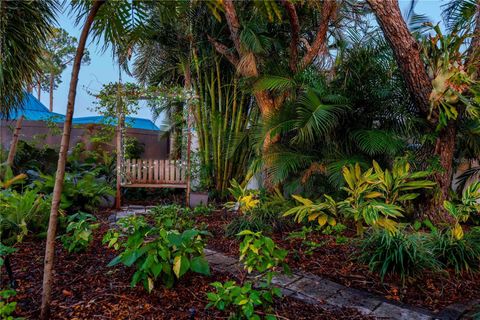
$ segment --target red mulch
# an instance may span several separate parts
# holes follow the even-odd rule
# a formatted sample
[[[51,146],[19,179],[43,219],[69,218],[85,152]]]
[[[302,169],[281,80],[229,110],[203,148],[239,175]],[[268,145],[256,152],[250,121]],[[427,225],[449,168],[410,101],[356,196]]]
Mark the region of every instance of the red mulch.
[[[213,289],[208,285],[214,281],[223,281],[234,279],[233,275],[215,273],[211,276],[204,276],[193,274],[186,275],[173,289],[167,289],[159,285],[150,295],[140,286],[130,288],[130,280],[134,269],[122,267],[107,267],[108,262],[115,256],[115,252],[101,244],[101,239],[108,227],[103,220],[101,227],[95,231],[95,240],[87,253],[69,254],[58,244],[56,250],[55,273],[52,300],[52,319],[191,319],[191,309],[196,311],[195,319],[227,319],[228,315],[212,309],[205,309],[207,302],[205,293]],[[18,246],[19,251],[12,256],[13,269],[18,285],[16,297],[18,316],[34,319],[38,317],[43,269],[43,259],[45,240],[27,239]],[[318,306],[308,305],[289,298],[285,298],[276,303],[273,311],[284,319],[365,319],[355,311],[342,309],[335,312],[326,311]]]
[[[291,267],[331,279],[346,286],[366,290],[391,300],[401,301],[410,305],[426,308],[436,312],[453,303],[465,303],[469,301],[478,299],[480,295],[480,276],[465,274],[458,277],[453,270],[445,274],[424,273],[419,279],[409,279],[403,289],[400,278],[393,276],[386,276],[382,285],[379,275],[369,272],[369,267],[354,260],[358,249],[352,244],[336,244],[334,236],[319,234],[309,235],[308,240],[323,244],[310,255],[306,254],[306,248],[302,248],[302,239],[286,240],[288,232],[282,233],[275,233],[271,236],[279,246],[289,250],[288,262]],[[214,235],[209,243],[211,248],[231,256],[238,256],[238,241],[233,238],[226,238],[224,231],[227,224],[233,218],[233,214],[222,211],[215,211],[210,216],[197,218],[198,221],[206,223],[209,227],[209,231]]]

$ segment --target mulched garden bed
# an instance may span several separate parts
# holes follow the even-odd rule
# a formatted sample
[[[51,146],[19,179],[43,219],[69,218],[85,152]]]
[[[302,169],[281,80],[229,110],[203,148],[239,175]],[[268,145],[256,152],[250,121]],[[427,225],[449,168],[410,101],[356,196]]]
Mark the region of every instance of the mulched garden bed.
[[[302,239],[287,240],[288,232],[278,232],[270,235],[279,246],[289,250],[288,262],[290,267],[330,279],[346,286],[366,290],[389,299],[403,302],[413,306],[423,307],[436,312],[454,303],[465,303],[480,298],[480,276],[465,274],[461,276],[456,276],[453,270],[445,274],[432,273],[426,272],[418,280],[409,279],[404,288],[399,277],[391,276],[386,276],[382,285],[379,275],[369,272],[369,267],[354,260],[358,250],[352,242],[345,244],[336,244],[334,236],[313,233],[308,236],[308,240],[323,243],[310,254],[307,253],[308,248],[302,245]],[[207,216],[196,217],[197,222],[207,224],[209,229],[213,236],[209,241],[209,247],[230,256],[238,256],[238,241],[234,238],[225,238],[225,228],[235,215],[224,210],[218,210]]]
[[[101,215],[101,227],[95,231],[95,239],[89,250],[85,253],[69,254],[58,244],[56,249],[55,278],[52,305],[52,319],[227,319],[228,316],[213,309],[205,309],[207,302],[205,292],[213,291],[209,284],[214,281],[224,281],[234,276],[214,272],[211,276],[188,274],[172,289],[167,289],[159,285],[150,295],[140,286],[131,289],[130,280],[134,269],[122,267],[107,267],[108,262],[116,255],[114,251],[101,244],[101,238],[108,228],[106,221],[108,213]],[[18,283],[16,301],[18,301],[18,316],[34,319],[38,317],[43,270],[44,240],[29,238],[18,246],[19,250],[12,257],[13,270]],[[353,310],[339,309],[334,312],[326,311],[318,306],[308,305],[289,298],[285,298],[276,303],[273,311],[284,319],[366,319]]]

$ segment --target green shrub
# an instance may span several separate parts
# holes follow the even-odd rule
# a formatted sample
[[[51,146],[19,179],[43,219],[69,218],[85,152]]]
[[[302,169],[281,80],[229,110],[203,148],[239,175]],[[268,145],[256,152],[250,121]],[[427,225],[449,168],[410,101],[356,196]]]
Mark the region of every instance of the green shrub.
[[[90,214],[82,212],[78,212],[78,213],[68,216],[67,220],[67,224],[66,233],[60,238],[64,247],[69,253],[76,252],[80,252],[86,250],[90,244],[93,239],[93,230],[98,228],[99,224],[95,224],[92,222],[96,222],[96,218]]]
[[[273,303],[273,296],[281,297],[281,292],[279,288],[272,287],[268,290],[266,289],[254,290],[252,282],[247,282],[242,286],[237,285],[234,281],[228,281],[223,284],[219,282],[215,282],[211,284],[216,290],[216,292],[208,292],[207,297],[209,301],[207,308],[212,307],[212,306],[222,311],[227,310],[233,306],[234,308],[233,312],[238,318],[255,319],[262,319],[259,315],[255,313],[255,308],[261,306],[267,306]],[[267,315],[263,319],[270,320],[276,319],[275,315]]]
[[[337,222],[336,218],[337,218],[339,210],[339,204],[334,201],[330,196],[324,194],[324,200],[320,202],[315,203],[310,200],[297,195],[293,195],[292,197],[301,204],[290,209],[283,214],[283,216],[287,216],[294,215],[294,220],[299,223],[306,221],[304,220],[313,221],[317,221],[320,227],[322,227],[328,224],[328,226],[335,226]]]
[[[116,191],[102,179],[96,179],[96,172],[88,172],[78,175],[66,173],[63,187],[61,205],[62,209],[67,209],[74,212],[77,211],[96,212],[100,203],[102,202],[105,197],[114,196]],[[39,193],[49,194],[53,192],[55,181],[55,176],[44,175],[40,175],[40,179],[34,182],[35,185]]]
[[[0,318],[3,320],[19,320],[24,318],[19,318],[15,317],[12,315],[15,311],[16,310],[17,302],[8,302],[8,300],[16,295],[16,294],[15,290],[4,290],[0,291]]]
[[[244,230],[250,230],[256,232],[260,232],[269,233],[273,231],[277,232],[281,232],[291,228],[292,222],[282,217],[281,213],[285,210],[285,206],[274,205],[268,202],[257,207],[246,214],[236,216],[226,227],[226,237],[232,237]]]
[[[288,266],[284,261],[288,252],[277,247],[271,238],[265,237],[259,232],[253,232],[249,230],[244,230],[237,235],[245,238],[240,245],[240,259],[248,273],[255,271],[261,274],[255,278],[256,282],[248,281],[238,286],[234,281],[228,281],[224,284],[217,282],[211,284],[217,291],[207,293],[207,297],[209,301],[208,307],[213,306],[222,311],[229,311],[233,313],[235,319],[261,319],[261,316],[255,312],[255,308],[260,307],[268,309],[273,302],[274,297],[281,297],[281,289],[272,286],[272,279],[280,267],[283,272],[289,272]],[[277,319],[274,315],[265,314],[264,319]]]
[[[140,216],[119,220],[120,230],[113,229],[108,231],[103,240],[110,247],[120,250],[120,254],[110,262],[108,266],[113,266],[121,263],[128,267],[133,266],[137,269],[132,278],[131,285],[134,286],[141,281],[148,292],[153,290],[155,282],[158,278],[168,287],[172,287],[176,279],[181,278],[186,272],[191,271],[203,274],[210,274],[209,266],[204,255],[205,241],[204,236],[208,236],[207,232],[192,229],[181,232],[174,230],[168,230],[150,225]]]
[[[261,273],[274,271],[278,267],[282,267],[285,272],[289,272],[288,266],[284,261],[288,253],[286,250],[278,248],[272,239],[261,234],[261,232],[253,232],[249,230],[244,230],[237,235],[244,238],[239,247],[240,253],[239,260],[244,263],[244,268],[250,273],[255,270]],[[268,278],[272,278],[270,274]]]
[[[193,219],[188,219],[187,213],[189,209],[183,208],[178,205],[173,204],[171,205],[165,205],[153,207],[150,211],[150,215],[154,218],[157,225],[158,226],[167,230],[174,229],[182,231],[184,230],[193,228],[194,223]]]
[[[407,276],[415,276],[423,270],[439,270],[440,266],[430,250],[425,244],[425,235],[417,232],[411,234],[404,229],[398,231],[393,234],[385,230],[382,229],[378,230],[374,230],[361,240],[361,244],[359,260],[362,262],[367,263],[372,271],[378,272],[381,277],[382,282],[386,274],[398,274],[404,282]]]
[[[436,259],[446,267],[453,267],[457,273],[464,271],[470,272],[479,270],[480,266],[480,228],[476,227],[469,232],[457,236],[451,229],[447,229],[440,231],[433,231],[428,241],[428,245]]]
[[[234,217],[232,221],[228,224],[225,231],[225,235],[228,237],[233,237],[243,230],[250,230],[256,232],[261,232],[270,233],[273,229],[272,225],[268,223],[268,220],[266,221],[263,216],[258,216],[253,214],[253,215],[244,216],[240,216]]]
[[[201,204],[201,205],[196,206],[193,210],[193,214],[196,215],[201,215],[205,216],[209,215],[213,212],[214,208],[214,207]]]
[[[37,194],[36,190],[30,190],[26,189],[22,194],[12,190],[6,190],[0,191],[0,240],[7,245],[11,245],[17,242],[21,242],[23,238],[29,231],[40,232],[45,230],[48,222],[50,207],[50,200],[42,195]]]

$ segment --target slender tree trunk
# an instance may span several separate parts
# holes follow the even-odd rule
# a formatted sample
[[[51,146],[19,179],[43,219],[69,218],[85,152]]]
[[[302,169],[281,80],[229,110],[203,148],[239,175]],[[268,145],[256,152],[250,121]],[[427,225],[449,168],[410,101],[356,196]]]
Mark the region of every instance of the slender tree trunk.
[[[40,319],[44,320],[49,318],[49,310],[51,299],[53,276],[55,245],[58,212],[62,191],[64,179],[67,154],[69,146],[76,92],[82,57],[83,57],[86,43],[91,26],[98,11],[105,1],[95,0],[86,19],[79,41],[73,65],[67,105],[67,109],[61,142],[58,162],[54,188],[53,192],[51,209],[47,237],[44,266],[42,301]]]
[[[20,132],[22,127],[22,123],[24,119],[23,115],[18,118],[16,123],[16,127],[13,133],[12,140],[10,145],[9,152],[7,160],[7,164],[10,168],[13,164],[14,158],[15,156],[19,138]]]
[[[54,85],[54,75],[52,71],[50,74],[50,78],[49,95],[49,108],[50,112],[53,112],[53,103]]]

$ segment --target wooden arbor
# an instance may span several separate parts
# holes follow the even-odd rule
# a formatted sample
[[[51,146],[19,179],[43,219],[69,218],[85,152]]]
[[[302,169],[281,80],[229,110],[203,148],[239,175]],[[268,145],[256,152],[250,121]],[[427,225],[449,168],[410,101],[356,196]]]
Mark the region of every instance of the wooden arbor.
[[[187,145],[186,160],[154,159],[124,159],[124,139],[126,131],[125,128],[125,117],[122,104],[118,102],[117,111],[116,149],[117,155],[116,210],[121,208],[121,187],[140,188],[181,188],[186,189],[186,203],[189,204],[191,184],[190,185],[191,151],[191,144],[192,136],[191,132],[192,124],[192,118],[190,115],[190,97],[186,99],[187,105]]]

